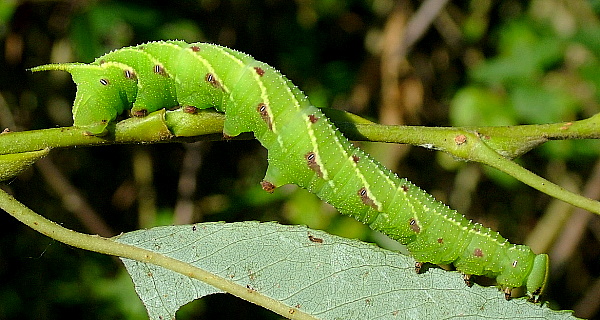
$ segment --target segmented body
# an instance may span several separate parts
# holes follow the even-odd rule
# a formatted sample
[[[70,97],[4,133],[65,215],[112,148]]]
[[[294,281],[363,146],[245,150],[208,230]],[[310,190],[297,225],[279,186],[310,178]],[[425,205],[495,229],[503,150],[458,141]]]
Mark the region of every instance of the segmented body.
[[[530,296],[537,299],[547,278],[547,256],[534,254],[528,246],[510,244],[496,232],[469,221],[405,179],[398,177],[364,152],[352,145],[308,99],[301,91],[275,69],[243,53],[224,47],[203,43],[188,44],[180,41],[150,43],[114,51],[99,58],[91,65],[79,64],[48,65],[34,68],[33,71],[59,69],[71,72],[78,88],[74,109],[74,125],[90,128],[92,134],[99,134],[123,109],[130,109],[133,115],[142,115],[166,107],[180,106],[202,108],[214,108],[225,113],[224,135],[235,136],[244,132],[253,132],[258,140],[269,150],[269,165],[262,185],[265,190],[271,192],[279,186],[290,183],[306,188],[344,213],[406,245],[417,261],[438,264],[453,263],[458,270],[469,275],[483,275],[495,278],[510,296],[511,287],[527,286]],[[104,105],[118,98],[119,107],[109,107],[103,116],[91,108],[99,108],[98,101],[89,94],[96,86],[109,92],[102,99]]]

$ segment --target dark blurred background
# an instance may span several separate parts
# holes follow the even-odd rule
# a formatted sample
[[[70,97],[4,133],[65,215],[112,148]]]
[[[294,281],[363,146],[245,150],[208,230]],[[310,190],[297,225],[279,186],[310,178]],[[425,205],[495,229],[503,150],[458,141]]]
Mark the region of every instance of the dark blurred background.
[[[474,1],[313,0],[251,0],[102,1],[76,0],[32,1],[0,0],[0,127],[19,131],[71,125],[71,106],[76,88],[67,73],[30,73],[25,69],[50,62],[89,62],[109,50],[153,40],[177,39],[218,43],[243,51],[275,67],[306,92],[316,106],[344,109],[381,123],[438,126],[536,124],[584,119],[598,112],[600,93],[600,0]],[[35,211],[71,229],[108,236],[158,225],[214,221],[273,220],[289,224],[304,224],[336,234],[390,246],[389,241],[349,217],[344,217],[306,191],[288,186],[269,196],[258,185],[266,168],[266,152],[255,140],[135,146],[110,146],[56,150],[25,173],[2,186]],[[600,296],[600,219],[547,196],[498,171],[476,164],[456,161],[446,155],[421,148],[377,143],[359,144],[389,167],[472,219],[497,230],[514,243],[527,243],[537,252],[550,252],[553,265],[547,299],[555,309],[575,309],[578,316],[597,319]],[[117,259],[68,247],[37,233],[5,214],[0,215],[0,319],[61,319],[67,316],[83,319],[147,319],[125,270]],[[565,188],[594,197],[600,196],[599,141],[552,141],[518,159],[519,163]],[[187,304],[178,314],[178,319],[278,319],[276,315],[228,295],[215,295]]]

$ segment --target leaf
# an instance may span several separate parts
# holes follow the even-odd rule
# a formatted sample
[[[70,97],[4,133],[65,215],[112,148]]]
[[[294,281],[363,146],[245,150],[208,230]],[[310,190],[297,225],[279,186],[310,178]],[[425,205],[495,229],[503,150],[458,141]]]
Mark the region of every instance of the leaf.
[[[273,223],[241,222],[237,223],[208,223],[180,226],[167,226],[131,232],[117,237],[117,241],[150,250],[194,265],[247,288],[257,294],[265,295],[312,316],[316,319],[436,319],[459,318],[520,319],[542,318],[547,319],[576,319],[568,312],[557,312],[521,299],[505,300],[503,293],[494,287],[466,286],[460,273],[431,268],[421,275],[414,272],[414,259],[370,244],[338,237],[302,226],[286,226]],[[123,258],[124,263],[134,282],[136,290],[146,307],[151,319],[173,319],[178,308],[185,303],[204,296],[222,291],[199,281],[160,267]]]

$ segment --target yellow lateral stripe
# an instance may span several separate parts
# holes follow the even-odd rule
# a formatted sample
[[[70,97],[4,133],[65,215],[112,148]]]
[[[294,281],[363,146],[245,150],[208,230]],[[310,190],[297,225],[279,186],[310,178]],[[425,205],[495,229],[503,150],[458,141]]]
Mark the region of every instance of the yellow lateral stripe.
[[[224,91],[227,95],[231,96],[229,88],[221,81],[220,80],[219,76],[216,72],[215,70],[209,62],[199,54],[194,54],[194,57],[204,65],[208,70],[219,82]],[[192,51],[189,47],[185,49]]]
[[[251,72],[253,77],[259,85],[261,92],[261,98],[262,102],[268,106],[267,111],[268,115],[271,120],[271,131],[277,135],[277,140],[282,150],[285,150],[285,147],[278,132],[277,126],[273,120],[274,116],[271,110],[271,106],[267,89],[264,84],[260,76],[255,72]],[[228,52],[221,46],[214,46],[242,68],[248,68],[248,65],[238,58],[232,55]],[[235,102],[233,95],[229,94],[229,98],[234,104]]]
[[[335,188],[335,183],[329,179],[329,175],[326,167],[321,159],[319,148],[314,129],[313,130],[312,124],[308,118],[309,117],[303,117],[311,143],[312,147],[312,151],[315,155],[315,161],[319,167],[321,171],[323,179],[327,181],[329,185],[333,188]],[[292,91],[291,87],[287,84],[285,79],[282,77],[279,78],[283,80],[282,83],[294,104],[295,109],[299,114],[303,115],[300,104],[297,98]]]
[[[244,68],[245,66],[245,64],[239,59],[232,55],[221,47],[217,45],[215,45],[214,48],[220,51],[226,56],[230,58],[233,62],[237,64],[241,67]],[[232,94],[228,94],[228,98],[233,105],[235,105],[235,99]],[[221,85],[224,85],[222,82]],[[226,92],[230,93],[229,91]]]
[[[175,47],[175,48],[180,50],[183,49],[179,46],[172,43],[167,43],[169,42],[161,44],[161,46],[168,46]],[[181,79],[178,78],[176,74],[175,75],[173,78],[173,80],[174,78],[176,83],[181,83]],[[169,70],[167,70],[167,73],[169,73]],[[139,51],[146,52],[142,50],[141,50]]]
[[[219,75],[208,61],[198,54],[194,54],[194,57],[200,61],[207,68],[209,73],[212,74],[221,85],[221,87],[225,93],[229,96],[231,96],[231,92],[225,83],[220,79]],[[191,51],[191,49],[186,49]]]
[[[359,168],[357,163],[353,159],[353,154],[349,153],[348,150],[345,150],[339,139],[338,135],[334,133],[334,139],[335,143],[339,148],[342,153],[349,162],[353,168],[357,175],[361,181],[362,186],[365,190],[369,199],[371,199],[377,207],[377,211],[382,212],[383,208],[382,204],[373,193],[370,188],[370,185],[365,177],[361,172]],[[367,154],[360,149],[356,148],[362,154],[361,161],[365,159],[371,163],[372,165],[376,167],[375,163],[372,160]],[[330,129],[336,131],[332,127],[328,122]],[[351,151],[354,149],[352,147],[348,149]]]
[[[369,197],[377,207],[377,210],[382,213],[383,207],[382,203],[378,200],[375,194],[371,191],[370,186],[365,177],[360,171],[358,167],[357,163],[356,163],[350,159],[352,155],[349,155],[349,160],[351,164],[352,165],[353,165],[357,174],[360,178]],[[374,166],[376,166],[372,159],[371,158],[367,156],[367,160]],[[339,145],[343,147],[338,141],[336,137],[336,143],[337,141]]]
[[[334,184],[333,181],[329,179],[328,171],[321,159],[320,153],[317,140],[314,129],[308,117],[303,117],[311,142],[311,144],[313,147],[313,151],[315,155],[315,160],[319,167],[322,173],[322,178],[327,181],[333,188]],[[294,96],[294,101],[297,109],[300,113],[300,106],[296,98]],[[291,91],[288,86],[288,92],[293,95]]]

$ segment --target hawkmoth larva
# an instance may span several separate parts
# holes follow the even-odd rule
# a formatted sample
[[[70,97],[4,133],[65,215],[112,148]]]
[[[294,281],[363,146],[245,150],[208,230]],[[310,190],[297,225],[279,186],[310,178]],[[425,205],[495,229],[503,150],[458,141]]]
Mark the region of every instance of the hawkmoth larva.
[[[512,287],[525,286],[530,297],[536,302],[544,287],[548,271],[548,256],[544,254],[535,255],[528,246],[510,244],[495,231],[469,221],[408,181],[398,177],[348,141],[316,107],[312,106],[306,96],[285,77],[273,68],[243,53],[221,46],[204,43],[187,44],[181,41],[159,41],[116,50],[106,54],[90,64],[54,64],[37,67],[31,70],[64,70],[70,72],[77,85],[77,93],[73,108],[74,125],[86,129],[92,134],[102,134],[123,110],[130,110],[132,115],[141,116],[165,107],[215,108],[225,113],[224,136],[235,136],[244,132],[253,132],[259,141],[268,149],[269,165],[262,186],[269,193],[281,185],[292,183],[307,189],[333,205],[340,211],[405,244],[418,262],[429,262],[435,264],[452,264],[465,275],[484,275],[496,279],[509,299]]]

